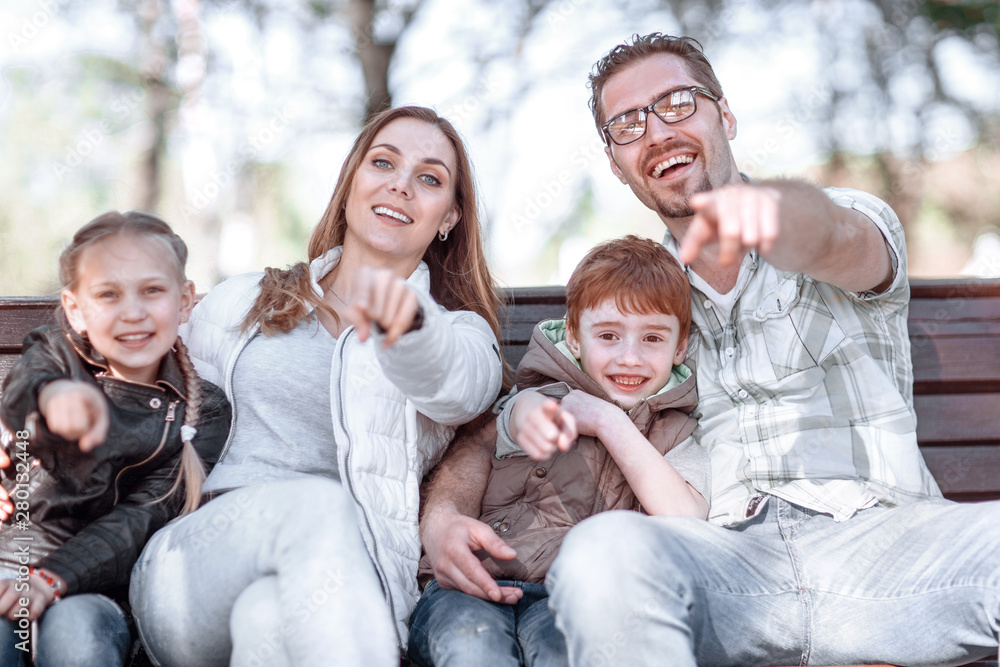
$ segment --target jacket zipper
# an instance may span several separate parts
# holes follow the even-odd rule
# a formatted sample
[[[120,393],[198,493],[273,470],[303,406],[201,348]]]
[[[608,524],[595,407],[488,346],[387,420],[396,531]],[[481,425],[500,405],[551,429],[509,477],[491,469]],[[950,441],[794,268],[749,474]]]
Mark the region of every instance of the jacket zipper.
[[[146,464],[158,455],[164,447],[172,424],[175,420],[175,413],[180,401],[176,400],[169,402],[164,420],[164,427],[160,442],[152,454],[141,462],[126,466],[121,469],[116,476],[114,485],[115,493],[114,504],[117,505],[119,498],[119,490],[118,485],[122,474],[128,470]]]
[[[390,607],[392,619],[393,630],[397,638],[397,644],[402,647],[402,639],[399,633],[394,603],[389,585],[382,569],[378,551],[377,541],[365,508],[356,494],[351,476],[350,460],[351,456],[350,436],[344,416],[344,405],[343,401],[344,389],[343,385],[344,355],[348,336],[354,332],[353,328],[343,332],[344,339],[339,349],[340,365],[341,372],[338,381],[341,390],[338,394],[338,400],[340,423],[348,442],[345,457],[345,465],[344,476],[346,480],[348,489],[356,505],[361,508],[367,529],[371,539],[373,554],[373,559],[383,592]]]

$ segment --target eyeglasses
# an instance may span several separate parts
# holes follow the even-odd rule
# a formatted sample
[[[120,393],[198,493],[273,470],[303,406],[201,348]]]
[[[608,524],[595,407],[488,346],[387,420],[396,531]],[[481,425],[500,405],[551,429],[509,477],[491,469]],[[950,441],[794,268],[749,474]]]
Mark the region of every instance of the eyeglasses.
[[[643,137],[646,131],[648,114],[652,112],[665,123],[670,124],[685,120],[696,112],[696,94],[701,94],[714,101],[719,101],[718,97],[705,88],[693,86],[673,90],[666,93],[646,107],[631,110],[614,117],[601,127],[606,138],[618,145],[626,145],[636,141]]]

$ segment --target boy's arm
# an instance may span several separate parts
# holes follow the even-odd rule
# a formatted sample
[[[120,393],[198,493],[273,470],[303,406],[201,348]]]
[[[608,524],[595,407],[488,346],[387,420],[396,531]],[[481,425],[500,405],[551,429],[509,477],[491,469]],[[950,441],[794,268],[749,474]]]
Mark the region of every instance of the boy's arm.
[[[557,401],[543,393],[534,389],[529,389],[521,392],[508,401],[501,416],[501,421],[509,415],[509,434],[524,453],[534,460],[540,461],[550,459],[558,451],[567,451],[577,439],[577,434],[574,417],[569,413],[561,410]],[[566,392],[559,390],[560,399]],[[569,387],[560,383],[557,387]]]
[[[708,514],[708,503],[649,442],[635,426],[624,411],[607,402],[580,391],[573,391],[563,399],[561,407],[573,415],[580,433],[598,438],[618,465],[645,511],[651,515],[684,515],[705,519]]]

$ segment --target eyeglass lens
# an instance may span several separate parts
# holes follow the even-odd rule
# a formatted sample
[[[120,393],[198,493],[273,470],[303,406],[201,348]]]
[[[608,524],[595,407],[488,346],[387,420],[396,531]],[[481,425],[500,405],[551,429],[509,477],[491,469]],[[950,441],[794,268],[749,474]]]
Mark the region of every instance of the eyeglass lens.
[[[681,89],[668,93],[654,102],[652,106],[654,113],[666,123],[673,123],[681,121],[692,115],[695,111],[695,96],[693,91],[689,89]],[[607,129],[613,140],[619,144],[626,144],[637,140],[644,135],[647,121],[645,109],[636,109],[617,116],[608,124]]]

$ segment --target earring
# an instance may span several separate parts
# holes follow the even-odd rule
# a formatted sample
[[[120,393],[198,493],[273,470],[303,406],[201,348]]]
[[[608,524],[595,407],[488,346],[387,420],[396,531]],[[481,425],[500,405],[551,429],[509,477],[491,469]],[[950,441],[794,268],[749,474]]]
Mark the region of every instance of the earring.
[[[450,230],[446,230],[442,232],[439,232],[438,237],[441,242],[445,242],[448,238]]]

